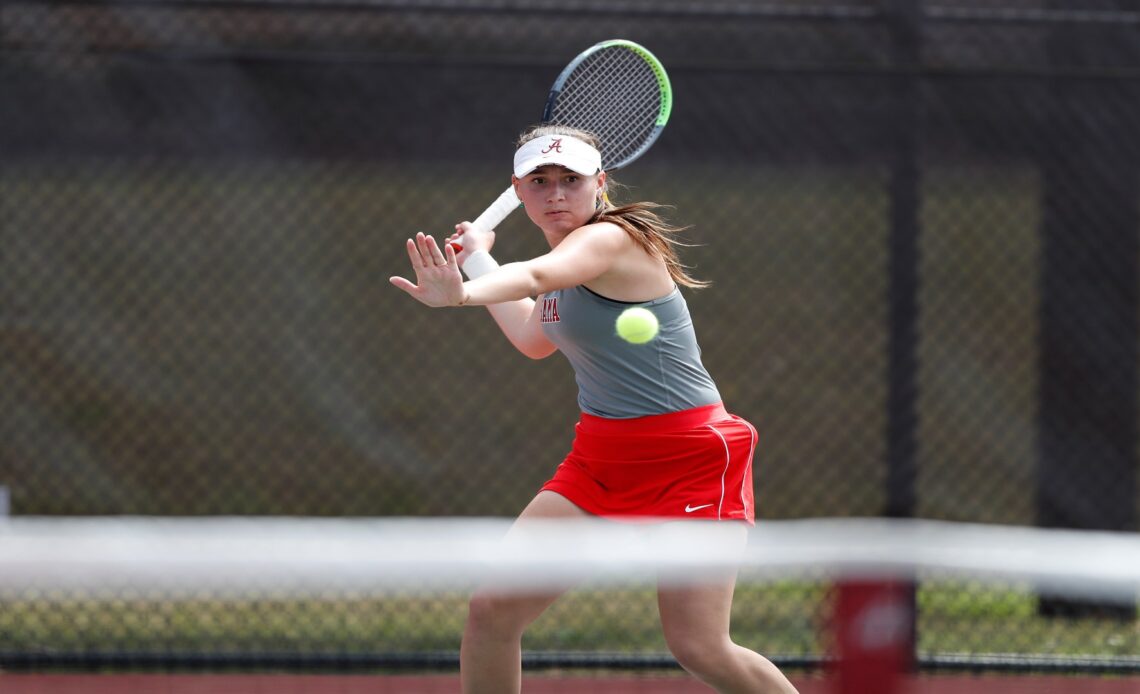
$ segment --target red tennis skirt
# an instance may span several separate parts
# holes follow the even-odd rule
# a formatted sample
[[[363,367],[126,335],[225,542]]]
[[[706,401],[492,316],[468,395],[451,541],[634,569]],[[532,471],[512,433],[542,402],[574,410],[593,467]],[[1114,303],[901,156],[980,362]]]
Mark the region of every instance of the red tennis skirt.
[[[609,419],[581,413],[571,451],[542,489],[556,492],[591,514],[623,520],[676,518],[744,521],[751,525],[755,524],[752,461],[758,438],[756,429],[746,420],[728,413],[720,403],[677,412],[630,419]]]

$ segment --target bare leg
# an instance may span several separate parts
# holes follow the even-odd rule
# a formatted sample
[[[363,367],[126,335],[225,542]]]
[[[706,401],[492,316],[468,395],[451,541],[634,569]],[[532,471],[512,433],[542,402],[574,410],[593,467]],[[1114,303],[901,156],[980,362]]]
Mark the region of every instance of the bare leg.
[[[783,674],[766,658],[732,642],[729,633],[730,615],[736,577],[734,570],[695,585],[658,586],[658,601],[661,619],[666,640],[673,655],[688,672],[723,694],[796,694],[797,690]],[[746,530],[741,526],[742,539]]]
[[[471,599],[460,652],[462,691],[466,694],[514,694],[521,690],[521,638],[525,628],[542,614],[564,591],[554,591],[527,593],[511,593],[497,592],[492,589],[483,589],[476,592]],[[518,528],[529,519],[552,518],[581,518],[588,515],[561,495],[547,491],[539,493],[520,515],[514,527]]]

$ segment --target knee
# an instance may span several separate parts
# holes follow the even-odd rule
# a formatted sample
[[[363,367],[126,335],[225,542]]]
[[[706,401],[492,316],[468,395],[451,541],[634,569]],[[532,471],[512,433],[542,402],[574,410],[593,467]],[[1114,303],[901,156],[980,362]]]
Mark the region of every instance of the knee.
[[[715,680],[731,666],[732,659],[731,652],[734,646],[728,638],[716,638],[712,639],[696,638],[688,634],[672,635],[666,634],[667,643],[674,658],[687,672],[704,681]]]
[[[476,594],[470,600],[468,606],[467,626],[469,630],[489,636],[512,637],[520,636],[529,622],[510,598],[485,594]]]

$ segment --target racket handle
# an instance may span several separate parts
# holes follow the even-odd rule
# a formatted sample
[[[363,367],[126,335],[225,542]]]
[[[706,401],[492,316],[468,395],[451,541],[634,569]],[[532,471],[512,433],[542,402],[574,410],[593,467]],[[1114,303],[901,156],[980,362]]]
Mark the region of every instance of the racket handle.
[[[505,219],[521,204],[513,186],[510,186],[482,213],[472,222],[472,229],[476,231],[489,231],[495,228]],[[461,245],[452,241],[451,245],[457,253],[463,250]]]
[[[492,230],[504,220],[521,204],[513,186],[510,186],[480,215],[471,223],[474,230],[483,232]]]

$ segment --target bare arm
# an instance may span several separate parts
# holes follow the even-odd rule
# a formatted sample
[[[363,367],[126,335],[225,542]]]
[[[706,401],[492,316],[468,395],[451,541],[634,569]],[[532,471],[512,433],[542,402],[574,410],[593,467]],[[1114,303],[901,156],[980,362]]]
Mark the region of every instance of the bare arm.
[[[597,278],[612,267],[614,260],[629,240],[621,229],[611,224],[596,224],[583,227],[571,233],[550,252],[527,261],[507,264],[493,272],[464,284],[462,305],[487,305],[537,296],[555,290],[580,285]]]
[[[416,280],[415,284],[401,277],[390,278],[393,284],[429,306],[485,305],[505,335],[520,352],[536,360],[555,352],[555,346],[547,340],[541,329],[539,306],[533,298],[550,291],[578,285],[594,279],[610,268],[623,243],[628,241],[623,231],[611,224],[589,225],[573,232],[548,253],[528,261],[508,264],[474,280],[462,282],[454,248],[449,244],[441,251],[434,238],[420,234],[406,243]]]
[[[556,351],[555,345],[548,340],[542,330],[540,305],[536,300],[528,298],[510,302],[488,305],[487,309],[504,334],[516,349],[531,359],[539,359],[547,357]]]
[[[556,351],[556,347],[548,340],[541,328],[541,312],[536,309],[537,301],[528,297],[515,301],[486,305],[487,309],[501,330],[515,348],[532,359],[544,358]],[[476,231],[470,222],[460,222],[456,227],[456,233],[446,238],[445,243],[463,252],[457,251],[456,258],[464,273],[472,280],[497,270],[500,265],[489,255],[495,240],[495,230]]]

